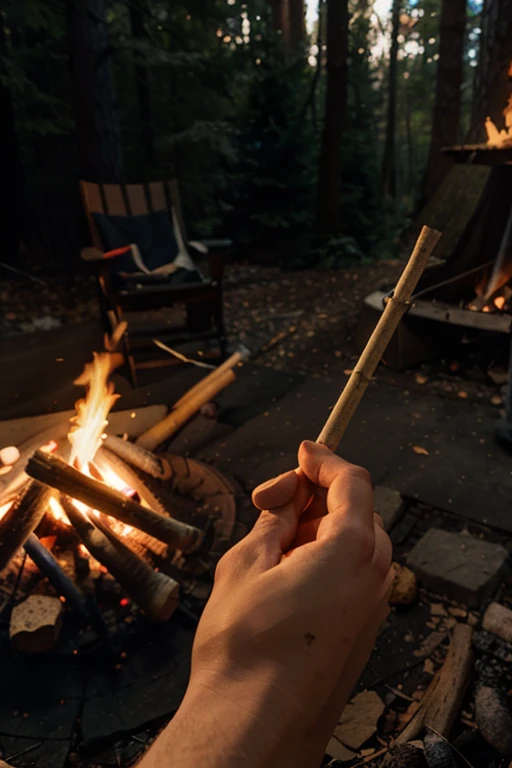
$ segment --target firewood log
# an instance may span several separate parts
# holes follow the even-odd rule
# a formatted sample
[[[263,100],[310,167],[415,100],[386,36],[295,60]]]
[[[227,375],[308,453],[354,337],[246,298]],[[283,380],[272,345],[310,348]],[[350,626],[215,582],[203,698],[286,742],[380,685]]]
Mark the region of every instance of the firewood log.
[[[168,461],[164,458],[160,457],[140,446],[114,436],[107,436],[102,445],[106,449],[127,463],[156,478],[163,480],[169,479],[172,475],[172,471]]]
[[[396,739],[396,743],[401,744],[413,740],[420,732],[424,728],[428,726],[434,731],[447,738],[460,708],[472,672],[473,656],[471,647],[472,639],[472,628],[468,625],[459,623],[454,628],[451,641],[444,664],[433,679],[423,698],[421,706],[417,713]]]
[[[104,566],[149,618],[158,621],[165,621],[170,617],[178,605],[179,595],[179,586],[176,581],[162,573],[154,570],[119,539],[100,518],[93,518],[79,511],[69,499],[61,495],[61,502],[66,514],[89,552]]]
[[[209,387],[211,382],[223,376],[226,372],[230,371],[240,363],[247,359],[248,355],[248,350],[243,351],[238,351],[233,354],[221,364],[184,394],[174,405],[174,409],[179,408],[188,400],[193,399],[203,391],[205,387]]]
[[[162,443],[173,435],[193,416],[197,413],[202,406],[213,398],[236,379],[235,373],[231,370],[227,370],[213,378],[207,377],[199,384],[203,385],[192,395],[187,398],[171,411],[165,419],[143,434],[136,440],[136,444],[150,451],[154,450]]]
[[[87,505],[138,529],[186,553],[190,552],[198,548],[202,540],[202,532],[195,527],[169,517],[165,517],[141,505],[119,492],[96,480],[85,475],[69,465],[57,456],[48,454],[37,450],[27,465],[27,473],[34,478]]]
[[[13,503],[0,521],[0,571],[4,568],[41,521],[46,511],[52,492],[47,486],[32,480]]]
[[[63,607],[61,602],[58,598],[42,595],[31,595],[12,610],[9,629],[9,634],[12,646],[17,650],[26,653],[37,653],[52,650],[56,645],[62,625],[63,615]]]

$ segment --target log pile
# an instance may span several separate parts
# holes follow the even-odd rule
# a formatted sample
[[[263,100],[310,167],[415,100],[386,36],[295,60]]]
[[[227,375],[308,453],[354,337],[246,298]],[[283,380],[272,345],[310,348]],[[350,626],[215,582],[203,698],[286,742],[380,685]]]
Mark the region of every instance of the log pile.
[[[206,567],[202,560],[215,535],[215,527],[208,521],[218,517],[219,512],[209,511],[200,494],[195,498],[172,495],[171,488],[178,478],[170,460],[149,450],[166,440],[235,378],[233,370],[245,356],[237,352],[183,396],[168,415],[163,407],[150,407],[151,419],[137,418],[139,429],[133,433],[136,412],[127,413],[128,422],[120,430],[124,437],[106,434],[87,474],[67,462],[68,450],[65,444],[70,414],[44,417],[36,437],[27,434],[29,426],[22,424],[17,432],[25,436],[21,451],[10,447],[0,452],[1,485],[0,504],[5,505],[0,515],[0,585],[8,583],[12,564],[25,562],[20,553],[29,558],[25,573],[41,572],[55,598],[44,594],[32,594],[11,611],[11,640],[13,647],[27,653],[48,650],[54,646],[58,638],[64,607],[85,623],[90,622],[90,573],[108,574],[135,605],[154,621],[167,621],[179,605],[180,583],[160,568],[166,562],[171,572],[184,567],[194,573]],[[53,543],[62,537],[69,542],[76,565],[71,576],[64,568],[62,557],[52,554]],[[203,509],[200,528],[179,518],[190,516],[190,509]],[[234,518],[230,513],[218,528],[221,536],[233,529]],[[112,474],[130,490],[122,492],[108,484]],[[211,484],[199,477],[198,484],[211,493]],[[217,493],[226,494],[226,487],[219,482]],[[125,438],[131,433],[132,438],[140,438],[137,445]],[[52,535],[43,541],[47,527]],[[161,487],[163,494],[154,493],[157,486]],[[114,413],[112,421],[121,423]],[[20,588],[18,578],[13,588]],[[14,422],[10,432],[16,434]],[[159,567],[154,567],[156,556]]]

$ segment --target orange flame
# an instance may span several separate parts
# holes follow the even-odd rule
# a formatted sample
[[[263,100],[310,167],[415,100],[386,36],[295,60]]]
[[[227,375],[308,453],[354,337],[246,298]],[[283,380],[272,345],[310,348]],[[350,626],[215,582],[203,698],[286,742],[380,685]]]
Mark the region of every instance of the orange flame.
[[[512,144],[512,94],[508,99],[507,104],[503,111],[504,122],[506,127],[500,131],[490,117],[487,117],[485,124],[487,135],[487,142],[488,146],[498,147]],[[512,79],[512,61],[511,61],[508,72],[508,76]]]
[[[93,362],[86,365],[82,374],[75,382],[75,384],[87,386],[87,393],[84,399],[77,401],[75,406],[77,413],[68,437],[72,445],[70,464],[77,462],[79,468],[83,471],[93,459],[101,443],[101,438],[107,424],[108,413],[119,396],[115,394],[113,384],[107,381],[111,371],[111,355],[107,353],[94,353]]]

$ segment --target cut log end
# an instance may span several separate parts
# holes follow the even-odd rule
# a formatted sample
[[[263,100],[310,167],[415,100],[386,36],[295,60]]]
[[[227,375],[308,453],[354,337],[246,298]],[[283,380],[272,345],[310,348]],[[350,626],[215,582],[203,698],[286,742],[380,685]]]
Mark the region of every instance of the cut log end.
[[[32,595],[13,609],[10,622],[9,633],[12,646],[20,652],[29,654],[46,652],[55,648],[61,630],[63,617],[63,607],[60,600],[53,597],[41,595]]]

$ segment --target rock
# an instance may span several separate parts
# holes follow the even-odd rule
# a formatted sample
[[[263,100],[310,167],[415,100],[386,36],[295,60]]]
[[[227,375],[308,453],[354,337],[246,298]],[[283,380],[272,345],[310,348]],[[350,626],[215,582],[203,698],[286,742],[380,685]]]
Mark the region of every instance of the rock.
[[[396,524],[403,514],[405,510],[405,503],[400,493],[393,489],[383,486],[376,486],[374,489],[374,510],[382,517],[384,524],[385,531],[390,531],[392,527]]]
[[[392,567],[395,571],[396,575],[389,601],[391,605],[409,605],[416,599],[417,593],[417,579],[414,573],[409,569],[396,563],[392,563]]]
[[[63,607],[61,602],[58,598],[42,595],[32,595],[13,609],[11,615],[9,633],[12,646],[17,650],[26,653],[36,653],[48,651],[55,647],[62,627]]]
[[[499,603],[494,602],[489,605],[483,617],[482,625],[483,629],[496,635],[507,642],[512,643],[512,611]]]
[[[508,555],[504,547],[467,535],[449,532],[438,529],[430,529],[416,545],[407,556],[407,563],[426,587],[437,593],[445,594],[454,599],[467,605],[476,605],[489,596],[499,579]]]
[[[335,759],[343,761],[347,761],[351,760],[356,757],[356,753],[348,749],[342,744],[334,737],[331,738],[325,750],[326,754]]]
[[[352,749],[358,749],[377,731],[377,723],[385,708],[384,704],[376,692],[372,691],[363,691],[348,703],[334,732],[334,737]]]
[[[385,759],[384,764],[390,768],[428,768],[423,749],[415,743],[406,743],[392,748]]]
[[[512,755],[512,716],[503,703],[500,693],[494,688],[482,684],[477,690],[475,696],[475,721],[479,728],[482,735],[491,746],[502,755]]]
[[[454,758],[454,753],[452,747],[446,740],[434,733],[428,733],[424,741],[424,754],[429,768],[457,768],[457,764]]]

